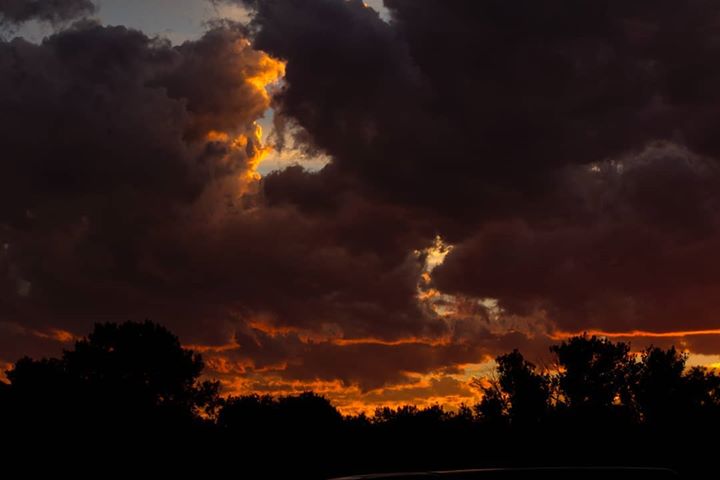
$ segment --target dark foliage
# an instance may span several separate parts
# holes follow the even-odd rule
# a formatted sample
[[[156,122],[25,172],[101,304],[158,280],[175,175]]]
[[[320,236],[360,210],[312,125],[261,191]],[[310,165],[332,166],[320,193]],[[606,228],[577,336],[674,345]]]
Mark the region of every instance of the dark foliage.
[[[714,371],[698,367],[686,368],[687,356],[673,347],[667,350],[651,347],[638,355],[631,353],[630,345],[588,336],[574,337],[551,348],[557,363],[542,371],[516,351],[497,357],[496,377],[475,381],[484,394],[481,403],[449,412],[440,406],[380,408],[371,416],[343,417],[327,399],[311,392],[285,397],[251,395],[221,399],[217,383],[200,380],[204,364],[199,355],[182,347],[174,334],[154,323],[97,324],[94,331],[57,359],[20,359],[7,374],[10,383],[0,383],[0,423],[6,438],[14,439],[13,452],[38,458],[83,458],[81,473],[91,473],[107,467],[184,472],[197,468],[208,474],[229,459],[242,467],[242,478],[322,478],[339,474],[400,470],[446,469],[495,466],[590,465],[658,466],[675,468],[689,475],[712,466],[710,433],[720,427],[720,376]]]
[[[10,383],[0,395],[0,427],[14,442],[19,454],[67,456],[72,458],[82,454],[84,462],[95,459],[123,464],[130,459],[139,460],[170,452],[174,449],[186,447],[203,433],[205,422],[201,415],[212,411],[217,399],[218,383],[199,381],[204,365],[200,355],[181,347],[178,338],[165,328],[150,322],[128,324],[98,324],[88,337],[77,342],[72,350],[65,351],[60,359],[20,359],[7,374]],[[34,462],[30,466],[43,467],[43,462]]]

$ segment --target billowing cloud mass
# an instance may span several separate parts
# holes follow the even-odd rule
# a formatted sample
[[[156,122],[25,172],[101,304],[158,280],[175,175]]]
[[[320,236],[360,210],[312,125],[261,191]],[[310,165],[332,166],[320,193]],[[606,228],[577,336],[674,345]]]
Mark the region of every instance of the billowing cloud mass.
[[[0,22],[21,23],[31,20],[36,20],[54,23],[70,20],[89,14],[95,11],[95,6],[91,0],[0,0]]]
[[[473,400],[468,383],[494,355],[517,347],[542,361],[551,342],[575,332],[592,331],[632,340],[637,345],[675,343],[698,355],[720,355],[720,168],[720,98],[714,86],[720,81],[720,5],[712,1],[482,0],[386,0],[384,16],[357,0],[231,0],[252,12],[248,26],[217,21],[202,38],[175,46],[134,30],[81,21],[34,45],[20,38],[0,44],[0,248],[0,361],[8,362],[23,353],[42,354],[88,331],[93,321],[151,318],[167,325],[206,356],[211,374],[221,378],[229,392],[292,392],[314,387],[350,411],[383,403]],[[257,122],[272,109],[275,117],[274,147],[328,159],[320,171],[295,165],[260,176],[258,166],[270,151]]]

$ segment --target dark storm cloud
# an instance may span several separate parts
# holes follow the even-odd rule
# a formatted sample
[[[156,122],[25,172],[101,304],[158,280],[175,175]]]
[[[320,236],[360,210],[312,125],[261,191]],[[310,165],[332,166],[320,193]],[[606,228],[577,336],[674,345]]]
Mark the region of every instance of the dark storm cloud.
[[[81,23],[50,37],[38,45],[19,39],[0,45],[0,103],[2,110],[0,142],[5,152],[0,194],[2,309],[9,320],[39,331],[54,325],[78,334],[88,330],[93,321],[150,318],[169,324],[187,343],[216,344],[227,340],[237,329],[259,317],[271,327],[329,331],[340,337],[375,337],[384,339],[442,335],[448,328],[416,301],[417,282],[423,266],[413,252],[428,242],[417,230],[431,230],[402,207],[378,204],[349,194],[329,208],[310,215],[279,202],[265,204],[242,179],[252,168],[249,156],[256,154],[253,123],[267,107],[269,100],[256,83],[276,70],[266,55],[252,48],[236,25],[220,25],[198,40],[175,47],[127,28]],[[232,147],[234,134],[249,137],[247,145]]]
[[[718,98],[711,86],[720,76],[715,64],[718,7],[711,2],[542,1],[428,1],[420,8],[412,1],[387,1],[393,19],[387,24],[359,1],[262,0],[248,3],[256,9],[254,24],[257,46],[288,61],[286,90],[277,99],[277,108],[305,129],[309,142],[333,155],[334,168],[352,173],[366,191],[406,203],[428,206],[447,216],[463,216],[463,221],[518,214],[528,208],[528,202],[556,194],[555,171],[567,165],[584,164],[643,148],[647,142],[662,139],[679,141],[702,155],[718,153],[713,130]],[[330,189],[338,176],[334,173],[324,180]],[[287,182],[319,182],[296,176]]]
[[[252,82],[253,75],[263,72],[266,57],[251,48],[240,29],[229,23],[216,27],[199,40],[176,47],[133,30],[82,22],[45,39],[40,45],[20,39],[0,43],[0,139],[4,172],[0,179],[0,271],[2,275],[0,304],[5,318],[34,328],[45,323],[82,332],[88,328],[91,316],[144,316],[155,295],[159,301],[167,300],[161,288],[164,265],[177,262],[158,240],[169,241],[166,232],[180,232],[191,215],[187,210],[207,196],[218,200],[215,209],[224,210],[229,195],[238,196],[237,178],[252,169],[254,120],[267,106],[266,94]],[[221,138],[209,141],[196,135],[200,128],[223,130],[230,137],[244,134],[248,144],[239,149]],[[208,105],[220,103],[212,85],[205,86],[208,75],[222,87],[223,105],[212,118]],[[196,54],[210,44],[225,60],[228,69],[222,73],[218,60]],[[229,119],[241,107],[245,114]]]
[[[180,57],[180,65],[158,81],[158,85],[167,88],[169,97],[186,99],[187,108],[193,113],[192,135],[201,135],[212,130],[226,131],[236,129],[238,125],[247,125],[262,116],[267,106],[261,93],[253,82],[253,78],[259,80],[268,74],[269,66],[263,53],[253,49],[245,37],[244,29],[236,25],[219,22],[199,40],[182,44],[176,50]]]
[[[443,324],[427,317],[415,300],[417,279],[421,271],[421,264],[408,251],[394,257],[392,249],[386,254],[377,254],[352,235],[354,225],[345,226],[342,222],[351,212],[343,208],[338,215],[324,218],[308,218],[291,209],[263,208],[259,210],[231,213],[215,225],[207,226],[202,224],[202,214],[186,224],[177,224],[177,230],[167,230],[159,244],[167,246],[164,254],[176,260],[163,265],[163,275],[168,294],[174,296],[179,292],[191,292],[200,305],[216,305],[224,311],[224,318],[249,321],[261,316],[270,326],[278,328],[288,327],[312,330],[328,329],[349,336],[373,336],[394,339],[407,335],[437,334],[443,330]],[[362,215],[362,207],[352,207]],[[353,248],[354,243],[363,247]],[[175,302],[168,302],[175,308]]]
[[[278,99],[279,109],[307,131],[312,142],[332,155],[337,166],[361,177],[365,189],[398,200],[430,206],[447,215],[457,215],[461,207],[483,215],[505,214],[528,196],[546,195],[553,170],[564,165],[591,162],[643,145],[647,140],[682,136],[703,149],[712,149],[711,136],[695,123],[709,113],[701,101],[684,93],[685,73],[695,71],[711,82],[718,72],[711,67],[700,68],[694,59],[699,51],[710,59],[715,53],[711,41],[688,33],[712,28],[695,3],[677,5],[678,9],[628,7],[625,2],[580,2],[428,1],[420,9],[415,2],[386,2],[393,16],[389,25],[359,1],[254,1],[257,46],[288,61],[287,89]]]
[[[60,208],[77,201],[71,214],[79,218],[81,209],[99,207],[87,201],[87,197],[100,196],[108,200],[115,194],[145,202],[147,208],[159,202],[183,202],[193,200],[219,171],[222,142],[187,141],[187,136],[202,124],[206,132],[212,129],[243,133],[263,111],[266,100],[247,80],[241,69],[261,70],[262,56],[246,44],[241,32],[229,25],[212,30],[202,39],[173,48],[168,43],[122,27],[104,27],[91,23],[80,23],[35,45],[20,38],[0,44],[0,103],[2,110],[0,140],[3,149],[2,206],[1,220],[23,224],[36,215],[35,208],[58,202]],[[207,118],[208,103],[221,103],[212,83],[204,87],[208,75],[221,87],[224,109],[243,110],[244,115],[234,115],[219,109],[213,118]],[[249,168],[241,153],[222,161],[223,173]],[[203,59],[196,53],[209,45],[227,60],[226,71],[221,73],[218,60],[208,55]],[[53,211],[54,217],[63,212]]]
[[[433,285],[448,293],[496,298],[506,315],[546,314],[549,321],[571,331],[585,328],[677,330],[718,326],[716,251],[720,240],[717,221],[719,97],[715,88],[720,76],[716,60],[720,52],[720,5],[714,2],[664,0],[660,2],[586,1],[432,1],[386,0],[392,18],[387,24],[359,1],[260,0],[253,3],[256,45],[288,61],[286,90],[276,99],[278,110],[298,124],[308,142],[332,155],[333,163],[317,175],[288,170],[268,179],[265,191],[270,199],[309,208],[347,188],[376,199],[424,209],[442,235],[457,246],[437,272]]]
[[[22,23],[31,20],[39,20],[53,23],[70,20],[95,12],[95,6],[92,1],[88,0],[0,0],[0,25],[4,22],[17,23]]]
[[[474,236],[458,244],[434,273],[435,286],[442,291],[500,299],[506,313],[525,315],[542,310],[565,331],[578,331],[585,329],[671,331],[716,328],[720,310],[717,253],[720,248],[718,205],[719,201],[720,173],[714,160],[694,156],[685,150],[671,145],[659,145],[621,162],[577,170],[567,178],[567,189],[576,188],[575,203],[582,212],[576,221],[560,221],[544,224],[513,220],[485,225]]]
[[[415,375],[454,370],[516,347],[541,359],[554,332],[590,329],[672,331],[715,328],[720,308],[718,204],[720,188],[718,164],[720,4],[711,1],[529,0],[385,1],[392,18],[387,22],[357,0],[259,0],[243,2],[254,10],[251,25],[217,24],[202,38],[176,46],[129,29],[81,22],[36,44],[20,39],[0,43],[0,307],[5,336],[29,344],[34,337],[58,347],[66,331],[82,335],[94,321],[150,318],[167,324],[188,344],[204,347],[214,361],[238,361],[239,375],[260,376],[268,370],[286,383],[339,382],[365,391],[411,382]],[[256,182],[253,169],[261,153],[255,122],[271,104],[263,85],[277,77],[282,67],[273,57],[287,62],[285,79],[272,101],[278,120],[303,150],[327,153],[332,162],[316,174],[295,165]],[[443,263],[426,277],[421,292],[432,300],[418,301],[418,283],[426,268],[422,251],[432,245],[437,233],[454,246]],[[713,349],[702,339],[703,353]]]
[[[0,45],[0,102],[3,111],[1,137],[5,174],[2,178],[2,219],[21,223],[32,217],[37,206],[53,203],[62,208],[65,202],[96,194],[107,195],[126,187],[154,195],[158,198],[191,196],[199,189],[187,147],[181,140],[188,114],[181,104],[158,89],[148,88],[146,82],[160,71],[173,66],[176,55],[166,44],[158,44],[141,33],[120,27],[102,27],[87,23],[48,38],[40,46],[18,39]],[[55,218],[65,212],[53,212]]]

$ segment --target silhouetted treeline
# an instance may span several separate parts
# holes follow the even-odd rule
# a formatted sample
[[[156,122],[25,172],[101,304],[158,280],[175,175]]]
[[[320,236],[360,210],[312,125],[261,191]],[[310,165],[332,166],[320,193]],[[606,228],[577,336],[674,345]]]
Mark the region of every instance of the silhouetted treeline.
[[[498,357],[495,377],[475,382],[484,393],[481,403],[449,411],[439,407],[379,408],[373,415],[342,416],[328,400],[310,392],[288,397],[252,396],[221,398],[218,383],[200,380],[203,367],[202,356],[181,347],[177,337],[159,325],[149,323],[97,324],[94,331],[57,359],[20,359],[7,374],[9,384],[0,382],[0,427],[5,443],[5,461],[31,456],[41,465],[53,459],[84,473],[120,469],[186,472],[193,468],[208,474],[231,467],[237,478],[322,478],[344,474],[400,470],[447,469],[492,466],[549,466],[568,465],[666,466],[691,474],[715,468],[716,437],[720,423],[720,376],[714,371],[699,367],[687,368],[687,356],[676,349],[649,348],[637,356],[627,344],[586,336],[572,338],[550,348],[555,362],[542,370],[526,360],[518,350]]]

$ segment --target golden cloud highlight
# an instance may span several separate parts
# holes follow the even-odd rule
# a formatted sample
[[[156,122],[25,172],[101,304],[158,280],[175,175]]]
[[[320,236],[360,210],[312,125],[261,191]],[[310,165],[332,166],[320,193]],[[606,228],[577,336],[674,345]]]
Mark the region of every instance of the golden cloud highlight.
[[[631,338],[635,337],[646,338],[679,338],[693,336],[720,335],[720,329],[705,329],[701,330],[680,331],[662,332],[657,332],[638,330],[633,330],[625,332],[611,332],[599,330],[589,330],[581,332],[555,332],[549,336],[554,340],[563,340],[568,338],[585,334],[586,335],[610,338]]]

